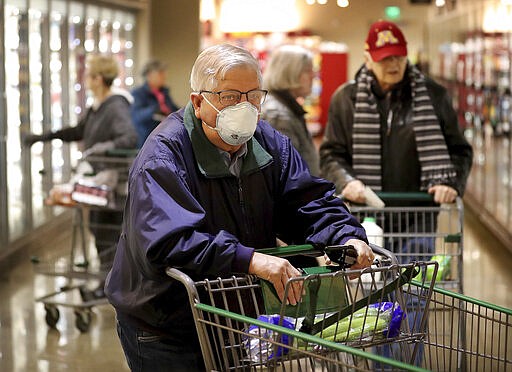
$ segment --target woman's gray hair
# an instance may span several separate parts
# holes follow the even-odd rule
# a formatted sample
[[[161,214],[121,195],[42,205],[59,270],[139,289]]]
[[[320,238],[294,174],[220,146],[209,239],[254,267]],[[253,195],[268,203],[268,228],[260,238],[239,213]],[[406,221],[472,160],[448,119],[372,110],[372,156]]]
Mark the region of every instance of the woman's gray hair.
[[[263,84],[265,89],[272,90],[288,90],[300,87],[300,76],[307,68],[311,68],[313,61],[313,53],[307,49],[297,45],[282,45],[274,50],[271,55],[270,61],[266,67],[263,77]]]
[[[191,87],[193,91],[198,92],[204,90],[213,91],[224,78],[227,72],[233,68],[245,66],[253,69],[256,71],[260,87],[262,83],[262,77],[260,67],[258,61],[254,58],[250,52],[242,48],[228,44],[218,44],[210,47],[202,51],[197,58],[192,68],[190,79]]]

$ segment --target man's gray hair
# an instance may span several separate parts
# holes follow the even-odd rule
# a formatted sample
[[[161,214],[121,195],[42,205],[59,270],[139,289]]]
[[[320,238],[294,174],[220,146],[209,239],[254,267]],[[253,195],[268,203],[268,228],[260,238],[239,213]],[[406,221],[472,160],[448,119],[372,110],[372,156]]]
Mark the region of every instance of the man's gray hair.
[[[300,87],[300,76],[307,68],[311,68],[313,64],[313,53],[307,49],[297,45],[282,45],[274,50],[271,55],[270,61],[266,67],[265,72],[263,77],[264,81],[264,88],[270,90],[288,90]]]
[[[227,72],[232,69],[238,67],[249,67],[256,71],[260,87],[262,83],[262,77],[260,67],[258,61],[254,58],[250,52],[242,48],[228,44],[218,44],[210,47],[202,51],[197,58],[192,68],[190,79],[191,87],[193,91],[198,92],[204,90],[213,91],[224,78]]]

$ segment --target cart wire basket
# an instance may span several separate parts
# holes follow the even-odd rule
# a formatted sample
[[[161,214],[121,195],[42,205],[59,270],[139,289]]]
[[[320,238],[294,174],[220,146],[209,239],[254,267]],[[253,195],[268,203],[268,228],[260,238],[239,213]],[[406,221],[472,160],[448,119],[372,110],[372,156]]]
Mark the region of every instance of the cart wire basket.
[[[295,306],[275,302],[264,281],[249,275],[195,282],[184,273],[174,268],[168,268],[167,273],[170,277],[183,283],[187,290],[206,368],[210,371],[257,370],[299,371],[304,370],[326,371],[339,370],[422,370],[419,362],[424,354],[424,341],[427,337],[429,304],[438,267],[437,261],[399,264],[393,254],[373,245],[372,249],[384,259],[376,265],[362,270],[342,270],[338,267],[315,268],[317,272],[290,279],[285,288],[286,293],[293,282],[300,282],[303,289],[302,301]],[[265,253],[286,256],[294,249],[301,254],[315,249],[308,245],[291,247],[278,248],[261,250]],[[432,270],[431,279],[427,280],[426,270]],[[419,279],[418,285],[413,285],[413,278]]]
[[[429,305],[429,314],[427,336],[424,341],[425,351],[422,363],[422,367],[435,371],[512,371],[512,310],[439,288],[434,288]]]
[[[436,285],[449,290],[463,293],[463,219],[464,209],[462,199],[458,197],[454,203],[448,204],[434,204],[432,195],[420,192],[396,193],[382,192],[376,194],[385,202],[385,206],[381,208],[351,204],[348,204],[352,214],[362,223],[366,217],[371,217],[383,230],[382,236],[374,236],[368,232],[368,239],[394,253],[400,263],[407,263],[413,261],[421,261],[426,262],[432,260],[439,262],[439,270],[436,281]]]

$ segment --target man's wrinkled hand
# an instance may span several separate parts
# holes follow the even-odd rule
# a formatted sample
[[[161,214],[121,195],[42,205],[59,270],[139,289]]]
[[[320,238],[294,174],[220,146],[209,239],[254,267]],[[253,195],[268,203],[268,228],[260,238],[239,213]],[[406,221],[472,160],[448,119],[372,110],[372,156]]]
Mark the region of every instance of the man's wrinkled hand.
[[[344,243],[344,245],[352,245],[356,249],[358,256],[355,264],[354,264],[349,268],[354,270],[363,269],[371,266],[374,262],[375,256],[371,248],[364,241],[357,239],[351,239]],[[325,263],[331,266],[332,262],[328,256],[324,255]],[[349,279],[353,279],[357,278],[357,276],[349,275]]]
[[[356,250],[358,254],[357,260],[355,264],[351,266],[351,269],[363,269],[371,266],[374,262],[375,256],[372,250],[367,243],[361,240],[357,239],[351,239],[344,243],[347,245],[352,245]]]
[[[289,279],[296,277],[301,276],[300,272],[290,264],[288,260],[282,258],[255,252],[254,253],[249,266],[249,274],[253,274],[272,283],[280,300],[289,304],[295,305],[301,300],[302,292],[302,281],[293,281],[288,291],[287,298],[284,300],[285,287]]]

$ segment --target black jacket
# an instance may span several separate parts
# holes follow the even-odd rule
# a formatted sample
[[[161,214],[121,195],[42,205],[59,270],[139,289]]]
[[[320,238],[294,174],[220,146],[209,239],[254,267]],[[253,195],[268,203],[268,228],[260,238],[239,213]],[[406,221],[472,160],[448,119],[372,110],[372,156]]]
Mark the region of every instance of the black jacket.
[[[406,70],[404,80],[385,95],[377,84],[371,88],[376,97],[381,124],[382,192],[420,192],[421,169],[412,124],[413,120],[411,86]],[[357,85],[353,79],[337,89],[331,99],[327,124],[323,142],[320,148],[320,163],[323,176],[336,184],[337,193],[340,193],[347,183],[357,177],[352,167],[353,143],[352,135]],[[444,87],[427,78],[426,85],[443,134],[445,138],[449,154],[457,174],[455,183],[449,185],[458,191],[459,196],[463,195],[467,179],[471,168],[473,153],[471,146],[464,137],[458,125],[457,115],[452,106],[451,100]],[[391,125],[388,129],[388,118],[391,118]]]

